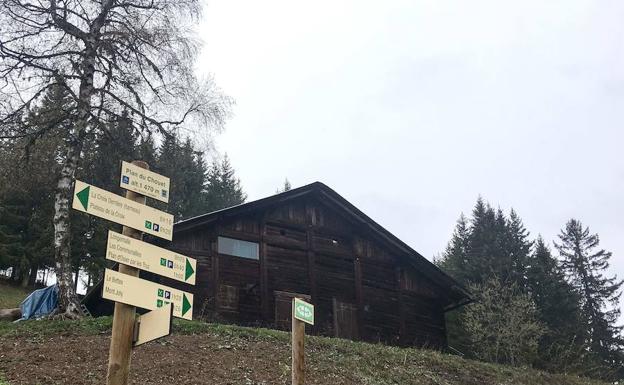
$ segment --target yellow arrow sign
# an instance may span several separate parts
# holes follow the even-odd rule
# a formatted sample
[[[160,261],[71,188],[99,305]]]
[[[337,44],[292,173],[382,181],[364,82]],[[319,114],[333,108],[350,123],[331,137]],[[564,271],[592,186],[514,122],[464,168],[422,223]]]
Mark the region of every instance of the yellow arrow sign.
[[[171,303],[173,306],[173,316],[191,320],[192,318],[193,294],[153,282],[145,280],[109,269],[105,269],[102,297],[107,299],[150,310],[154,310]]]
[[[142,194],[163,202],[168,203],[169,199],[169,188],[170,182],[169,178],[145,169],[124,161],[123,160],[121,170],[120,187]]]
[[[133,228],[137,230],[163,238],[171,241],[173,229],[173,215],[161,211],[120,196],[80,181],[76,179],[73,197],[72,208],[108,220]]]
[[[106,255],[106,259],[112,260],[133,267],[190,284],[195,286],[196,268],[196,260],[185,256],[109,230]]]

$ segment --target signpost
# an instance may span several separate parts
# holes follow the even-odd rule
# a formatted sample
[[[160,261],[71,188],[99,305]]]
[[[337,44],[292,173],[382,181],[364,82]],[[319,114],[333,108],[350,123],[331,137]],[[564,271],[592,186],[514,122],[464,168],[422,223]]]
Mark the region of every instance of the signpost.
[[[163,276],[194,285],[196,274],[196,260],[160,247],[155,246],[109,230],[108,235],[106,258],[126,265],[131,266]]]
[[[173,230],[173,216],[169,214],[145,205],[145,197],[141,197],[143,202],[138,202],[134,200],[122,197],[107,191],[77,180],[75,181],[74,198],[72,204],[72,208],[108,220],[118,223],[136,230],[156,236],[171,241]],[[133,194],[134,197],[139,194]]]
[[[107,374],[107,385],[126,385],[128,380],[136,313],[135,307],[121,302],[115,302],[111,340],[109,352],[109,358]],[[98,208],[91,209],[90,200],[94,201],[98,200],[98,189],[102,192],[99,197],[107,198],[109,193],[112,199],[117,196],[103,190],[94,188],[92,193],[90,187],[85,187],[83,182],[76,181],[72,208],[81,209],[102,213]],[[134,206],[145,207],[146,197],[127,190],[125,201],[130,202]],[[143,232],[130,226],[123,226],[122,234],[141,240],[143,236]],[[138,277],[139,269],[119,263],[119,272],[131,276]],[[147,162],[135,162],[137,166],[148,168]],[[115,216],[110,211],[110,206],[108,216]],[[106,207],[102,211],[106,214]],[[90,193],[94,194],[92,199]]]
[[[163,202],[168,203],[169,199],[169,186],[170,182],[169,178],[132,164],[124,161],[123,160],[121,170],[120,187],[155,199]]]
[[[150,310],[154,310],[171,303],[173,306],[173,316],[190,320],[192,319],[192,312],[193,294],[180,290],[108,269],[105,269],[102,297],[114,301]]]
[[[78,180],[75,183],[72,208],[123,225],[122,234],[109,231],[106,258],[119,263],[119,271],[105,269],[102,297],[115,301],[107,377],[107,385],[127,385],[132,347],[170,334],[172,316],[188,319],[192,319],[193,307],[193,294],[138,278],[140,269],[193,285],[195,284],[196,263],[194,259],[142,242],[143,232],[171,241],[173,233],[173,216],[145,205],[147,196],[166,203],[169,199],[169,178],[149,171],[147,163],[140,161],[122,163],[120,186],[128,190],[125,198]],[[137,319],[135,306],[151,310]]]
[[[292,385],[303,385],[305,381],[304,343],[305,331],[305,324],[314,325],[314,306],[298,298],[293,298],[292,305],[292,329],[291,333],[292,337]]]

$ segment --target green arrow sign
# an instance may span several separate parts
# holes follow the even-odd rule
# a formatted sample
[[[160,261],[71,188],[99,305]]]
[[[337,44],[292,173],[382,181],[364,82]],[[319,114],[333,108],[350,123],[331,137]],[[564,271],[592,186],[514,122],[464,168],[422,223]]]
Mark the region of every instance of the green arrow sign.
[[[193,294],[180,290],[108,269],[105,269],[102,297],[111,300],[150,310],[154,310],[170,304],[173,306],[173,316],[190,320],[192,320]]]
[[[74,190],[74,198],[72,204],[72,208],[92,215],[124,225],[143,232],[172,241],[173,225],[173,216],[169,214],[99,188],[95,186],[76,180]]]
[[[90,186],[88,186],[76,194],[77,197],[79,201],[82,205],[85,211],[86,210],[88,209],[89,194]]]
[[[195,272],[189,260],[189,258],[186,258],[185,276],[185,280],[188,280],[194,273]]]
[[[111,260],[154,273],[193,285],[195,285],[196,273],[196,260],[163,248],[158,247],[136,239],[111,231],[109,230],[106,254],[106,259]]]
[[[295,318],[311,325],[314,325],[314,307],[313,305],[302,300],[298,298],[294,298],[293,303],[293,313]]]
[[[187,312],[193,307],[187,298],[186,294],[183,294],[182,314],[183,318]]]

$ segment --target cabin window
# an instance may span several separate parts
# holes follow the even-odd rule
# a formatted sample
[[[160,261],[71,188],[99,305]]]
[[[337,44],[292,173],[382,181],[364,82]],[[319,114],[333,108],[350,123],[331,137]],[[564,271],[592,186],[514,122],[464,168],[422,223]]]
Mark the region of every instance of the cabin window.
[[[259,259],[259,247],[258,243],[240,240],[224,237],[218,236],[218,253],[223,254],[257,260]]]

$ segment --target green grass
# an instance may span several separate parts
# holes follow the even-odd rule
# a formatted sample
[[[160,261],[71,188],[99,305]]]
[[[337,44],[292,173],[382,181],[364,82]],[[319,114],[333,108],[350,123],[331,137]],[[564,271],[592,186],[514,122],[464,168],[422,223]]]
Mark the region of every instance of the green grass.
[[[23,288],[10,285],[0,279],[0,308],[4,309],[7,308],[17,308],[20,304],[34,289],[32,288]]]
[[[409,348],[401,348],[325,337],[309,336],[306,339],[306,352],[314,366],[314,370],[321,373],[342,373],[364,385],[403,384],[443,384],[448,385],[471,384],[546,385],[597,385],[605,383],[581,378],[547,373],[527,368],[517,368],[474,361],[435,351]],[[258,341],[274,346],[276,351],[287,352],[290,339],[289,333],[275,330],[181,320],[175,319],[174,324],[174,334],[196,335],[205,334],[215,337],[221,343],[228,346],[243,346],[252,341]],[[112,321],[111,317],[102,317],[71,321],[49,320],[14,323],[0,323],[0,339],[4,336],[24,337],[37,340],[50,335],[67,334],[109,334]],[[287,373],[289,369],[286,365],[283,369]],[[6,385],[2,381],[0,376],[0,385]]]
[[[0,322],[0,337],[5,336],[36,336],[43,337],[61,334],[71,334],[75,333],[91,335],[110,332],[112,324],[112,317],[100,317],[96,318],[86,318],[79,320],[32,320],[15,323],[5,322]],[[179,319],[174,319],[172,332],[186,335],[199,334],[209,334],[221,336],[225,338],[231,337],[240,338],[251,338],[267,340],[273,340],[285,342],[289,341],[289,333],[263,328],[251,328],[232,325],[215,324],[198,321],[190,321]]]

